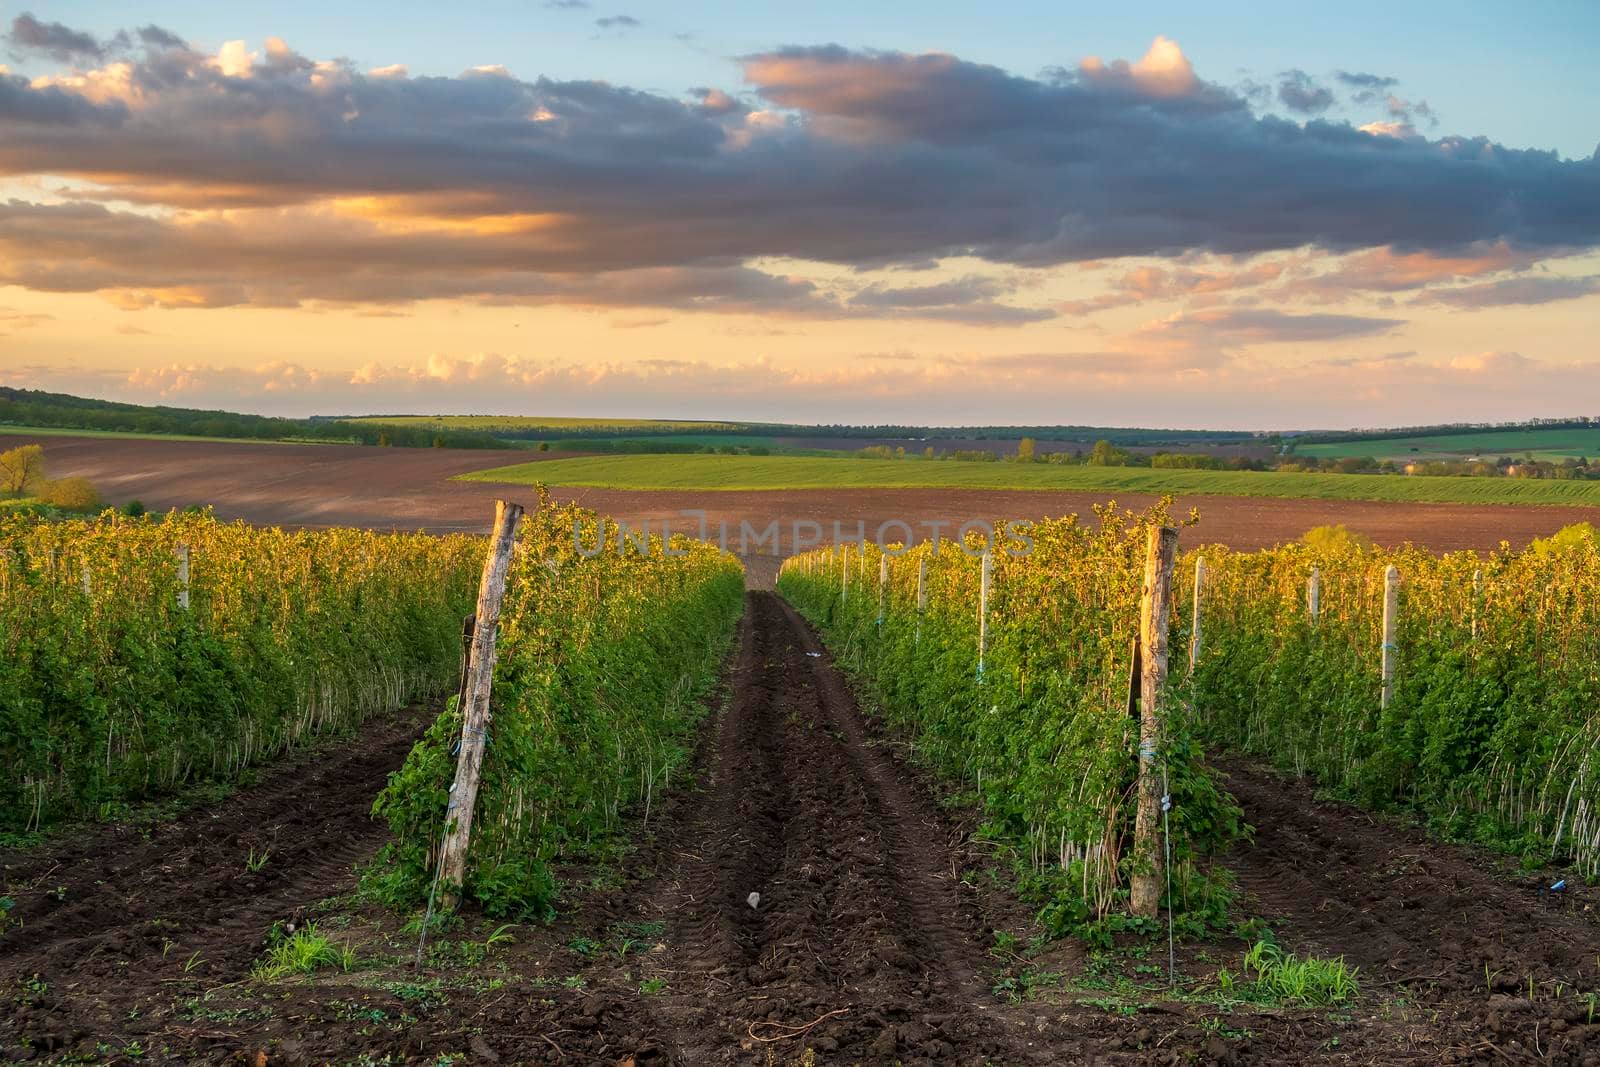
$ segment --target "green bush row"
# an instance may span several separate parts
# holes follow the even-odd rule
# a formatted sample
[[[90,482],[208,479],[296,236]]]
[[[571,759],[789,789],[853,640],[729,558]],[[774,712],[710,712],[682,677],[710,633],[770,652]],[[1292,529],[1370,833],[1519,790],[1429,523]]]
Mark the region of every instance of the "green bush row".
[[[614,843],[620,816],[630,808],[648,810],[689,758],[691,736],[743,605],[744,572],[734,556],[678,535],[671,556],[659,536],[652,536],[648,551],[620,547],[617,526],[578,509],[545,505],[525,521],[510,574],[500,627],[491,706],[493,713],[474,818],[464,894],[493,915],[523,918],[550,913],[557,888],[549,865],[557,854],[575,858]],[[368,883],[388,903],[406,907],[426,900],[436,874],[437,851],[456,768],[461,719],[454,698],[377,800],[374,811],[387,818],[396,836],[369,872]]]
[[[1522,852],[1531,859],[1575,860],[1585,874],[1600,873],[1600,546],[1580,528],[1575,534],[1518,551],[1434,555],[1411,547],[1389,552],[1347,538],[1243,554],[1207,547],[1202,611],[1203,651],[1193,686],[1207,737],[1297,771],[1362,804],[1419,810],[1447,833]],[[1399,570],[1393,698],[1381,707],[1382,623],[1386,569],[1393,564]],[[1314,568],[1320,585],[1320,612],[1312,619],[1307,588]],[[1192,558],[1179,571],[1192,577]]]
[[[96,817],[199,778],[224,779],[318,733],[349,727],[371,713],[450,688],[457,668],[460,619],[470,608],[482,551],[482,539],[379,534],[352,530],[296,532],[220,523],[206,513],[134,518],[108,513],[95,519],[52,522],[33,515],[0,513],[0,758],[8,771],[0,780],[0,827],[22,831],[63,816]],[[179,608],[178,546],[189,547],[190,608]]]
[[[888,559],[880,595],[881,550],[872,545],[811,553],[786,561],[777,587],[820,631],[842,665],[857,677],[890,724],[913,735],[918,750],[936,770],[966,787],[986,812],[985,834],[1016,846],[1028,889],[1038,891],[1048,921],[1063,931],[1110,915],[1124,903],[1136,860],[1131,851],[1139,727],[1127,706],[1133,641],[1137,632],[1147,528],[1167,521],[1165,505],[1138,517],[1106,507],[1098,530],[1068,518],[1031,525],[1031,552],[1013,556],[1022,543],[1010,540],[994,549],[984,671],[978,672],[980,560],[957,543],[923,544]],[[1170,777],[1175,907],[1199,921],[1226,901],[1199,861],[1243,832],[1239,808],[1216,787],[1200,759],[1185,710],[1180,671],[1165,701],[1169,743],[1160,755]],[[918,567],[924,568],[926,611],[917,610]]]

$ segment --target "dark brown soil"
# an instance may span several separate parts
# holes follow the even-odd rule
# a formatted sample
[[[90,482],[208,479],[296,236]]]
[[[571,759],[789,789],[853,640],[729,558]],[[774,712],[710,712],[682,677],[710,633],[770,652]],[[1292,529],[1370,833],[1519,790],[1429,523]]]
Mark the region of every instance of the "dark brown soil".
[[[1260,914],[1271,917],[1284,940],[1322,955],[1342,955],[1359,966],[1368,990],[1404,1001],[1395,1014],[1406,1020],[1416,1062],[1600,1062],[1600,1013],[1588,996],[1600,989],[1600,892],[1569,879],[1562,891],[1548,891],[1560,875],[1517,873],[1504,862],[1479,851],[1443,845],[1417,830],[1345,805],[1314,799],[1309,784],[1239,764],[1228,764],[1228,785],[1257,830],[1254,842],[1229,861]]]
[[[119,1033],[134,1041],[157,1030],[129,1014],[165,999],[154,994],[167,982],[197,989],[245,974],[274,922],[293,922],[324,897],[350,891],[354,864],[367,859],[386,836],[387,828],[369,817],[372,800],[388,772],[398,768],[429,715],[419,708],[371,721],[356,743],[326,745],[292,758],[214,808],[196,808],[153,826],[110,824],[28,853],[0,857],[1,894],[17,901],[0,944],[0,980],[9,1000],[24,982],[42,982],[48,991],[37,997],[24,996],[9,1024],[0,1021],[0,1048],[13,1053],[12,1039],[25,1035],[43,1049],[71,1048],[91,1034]],[[257,872],[248,871],[250,855],[268,855]]]
[[[1224,766],[1258,836],[1228,859],[1246,896],[1241,912],[1271,919],[1284,945],[1359,965],[1363,986],[1357,1002],[1334,1012],[1218,1003],[1216,970],[1240,971],[1241,940],[1179,945],[1190,994],[1174,998],[1159,975],[1165,943],[1091,953],[1072,940],[1026,952],[1032,910],[1013,895],[1008,869],[972,838],[972,816],[945,803],[902,745],[866,718],[817,637],[779,598],[752,592],[717,710],[704,721],[691,773],[632,824],[634,848],[616,864],[593,862],[563,871],[568,889],[554,925],[517,927],[516,943],[485,947],[497,922],[475,918],[436,937],[421,971],[410,969],[415,940],[396,916],[352,898],[354,871],[386,838],[369,806],[427,716],[417,710],[371,724],[358,741],[300,757],[210,809],[194,809],[146,832],[108,826],[3,858],[15,924],[0,937],[0,988],[11,1013],[0,1013],[0,1058],[290,1063],[471,1061],[632,1065],[995,1064],[1590,1062],[1600,1044],[1585,995],[1600,987],[1600,947],[1587,888],[1550,895],[1481,853],[1438,844],[1415,830],[1310,797],[1307,786],[1238,764]],[[266,982],[249,977],[272,925],[310,919],[356,950],[357,968]],[[1104,989],[1115,967],[1157,977]],[[1032,977],[1033,993],[1004,997],[994,987]],[[260,872],[247,872],[246,856],[271,849]],[[997,952],[997,931],[1019,939]]]
[[[487,532],[496,496],[532,492],[526,488],[450,481],[454,475],[499,465],[567,457],[561,453],[193,442],[138,439],[0,436],[0,450],[27,440],[44,444],[52,475],[88,477],[113,504],[137,498],[153,511],[208,503],[222,518],[291,526],[353,525],[365,527]],[[946,534],[967,520],[1026,519],[1090,513],[1105,493],[963,489],[862,489],[705,492],[555,488],[554,493],[634,524],[670,522],[675,530],[690,532],[699,524],[684,512],[704,510],[710,531],[725,522],[735,545],[743,522],[757,535],[776,520],[788,554],[795,520],[817,521],[830,541],[834,521],[848,538],[861,522],[869,539],[888,520],[908,522],[922,535],[924,521],[947,521]],[[1185,544],[1218,543],[1245,550],[1291,541],[1318,524],[1342,523],[1388,547],[1409,541],[1435,550],[1494,549],[1504,539],[1518,546],[1577,521],[1600,522],[1600,508],[1330,501],[1206,496],[1179,498],[1176,515],[1198,506],[1203,521],[1184,535]],[[744,558],[753,588],[771,588],[781,556],[753,542]],[[1122,494],[1120,504],[1140,509],[1154,502],[1154,497]]]

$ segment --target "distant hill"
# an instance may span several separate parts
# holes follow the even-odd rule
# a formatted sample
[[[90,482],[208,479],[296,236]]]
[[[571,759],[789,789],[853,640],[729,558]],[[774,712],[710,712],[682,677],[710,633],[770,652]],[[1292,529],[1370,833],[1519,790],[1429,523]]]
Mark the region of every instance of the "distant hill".
[[[496,448],[505,446],[490,434],[465,430],[448,430],[326,420],[297,420],[215,410],[137,405],[34,390],[0,387],[0,424],[23,427],[262,440],[299,440],[413,447]]]

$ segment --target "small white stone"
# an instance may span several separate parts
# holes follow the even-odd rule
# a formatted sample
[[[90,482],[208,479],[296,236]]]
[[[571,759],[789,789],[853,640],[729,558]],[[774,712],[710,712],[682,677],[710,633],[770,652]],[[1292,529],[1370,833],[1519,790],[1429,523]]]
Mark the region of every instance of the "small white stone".
[[[758,909],[761,896],[760,892],[750,892],[746,898],[749,906],[753,909]]]

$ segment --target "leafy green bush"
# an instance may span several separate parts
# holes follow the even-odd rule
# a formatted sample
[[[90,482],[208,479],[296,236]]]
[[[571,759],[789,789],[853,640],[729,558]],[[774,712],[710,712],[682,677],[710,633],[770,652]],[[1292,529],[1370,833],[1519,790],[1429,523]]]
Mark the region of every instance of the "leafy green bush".
[[[1303,535],[1300,542],[1313,551],[1327,553],[1339,551],[1346,548],[1358,550],[1364,550],[1373,547],[1369,537],[1351,530],[1342,523],[1333,525],[1324,525],[1312,528]]]
[[[1132,642],[1137,633],[1147,528],[1168,521],[1165,504],[1140,517],[1100,508],[1100,529],[1085,527],[1074,517],[1032,525],[1032,551],[1018,557],[998,545],[993,556],[987,652],[981,677],[977,668],[980,561],[947,539],[937,552],[926,542],[889,561],[880,611],[878,548],[850,546],[844,557],[825,550],[787,560],[777,586],[822,633],[840,662],[863,682],[890,723],[915,735],[917,748],[939,771],[975,792],[988,818],[983,834],[1015,846],[1024,863],[1023,889],[1044,907],[1040,918],[1058,933],[1080,929],[1111,913],[1128,895],[1138,727],[1127,706]],[[1182,699],[1181,672],[1176,672],[1166,711],[1168,741],[1162,756],[1170,781],[1175,908],[1213,911],[1226,886],[1208,879],[1202,859],[1243,833],[1240,809],[1216,785],[1199,756]],[[927,611],[917,612],[918,565],[926,566]]]
[[[1440,830],[1541,858],[1571,858],[1588,874],[1600,871],[1600,674],[1600,545],[1588,536],[1559,536],[1530,550],[1436,555],[1410,548],[1387,552],[1349,543],[1248,553],[1205,548],[1204,651],[1192,688],[1206,736],[1297,773],[1309,773],[1338,793],[1373,807],[1409,807],[1431,816]],[[1400,572],[1393,700],[1379,707],[1384,573],[1391,564]],[[1306,585],[1315,568],[1320,582],[1320,614],[1310,618]],[[1179,567],[1192,576],[1192,558]]]
[[[493,686],[494,714],[475,812],[464,894],[490,914],[521,919],[549,914],[556,889],[549,862],[557,853],[578,854],[610,842],[624,811],[637,805],[647,810],[689,756],[688,740],[743,604],[744,573],[735,558],[706,544],[675,538],[675,555],[666,555],[660,536],[652,536],[649,554],[620,550],[617,525],[579,509],[545,505],[525,522],[506,589]],[[396,905],[418,904],[429,896],[456,763],[454,748],[463,727],[453,699],[379,797],[373,811],[387,818],[396,836],[368,873],[368,883],[382,899]]]
[[[0,826],[20,830],[63,815],[91,816],[196,779],[228,777],[315,735],[347,727],[373,713],[453,686],[458,665],[460,619],[470,608],[483,549],[482,539],[337,530],[293,533],[218,522],[208,514],[131,519],[108,512],[96,519],[53,522],[0,512],[0,760]],[[190,610],[178,608],[177,545],[190,547]]]
[[[98,491],[88,480],[77,477],[41,482],[36,491],[38,499],[50,506],[69,512],[86,512],[99,509],[101,501]]]

